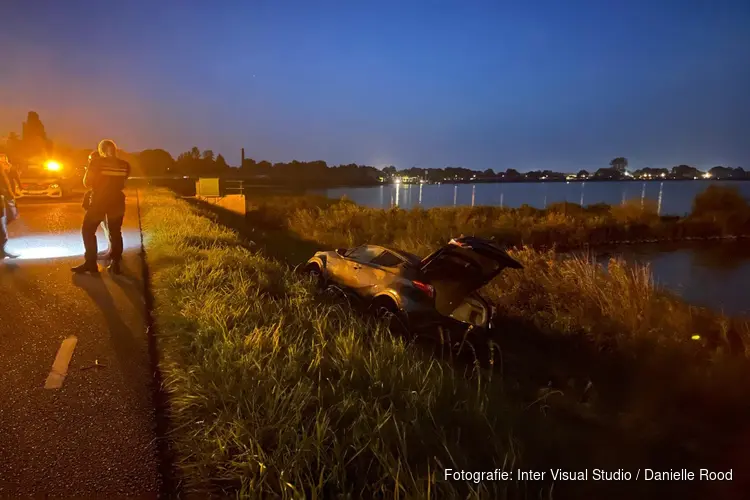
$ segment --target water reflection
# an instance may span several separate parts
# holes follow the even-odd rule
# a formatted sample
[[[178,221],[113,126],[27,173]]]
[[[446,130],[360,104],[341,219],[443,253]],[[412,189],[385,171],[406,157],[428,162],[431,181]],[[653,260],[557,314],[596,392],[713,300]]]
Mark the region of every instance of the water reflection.
[[[694,244],[696,251],[693,252],[693,259],[694,265],[702,267],[734,271],[741,271],[744,265],[747,265],[750,260],[750,242],[744,241],[732,243],[702,242]],[[746,282],[747,286],[750,287],[750,278]],[[748,295],[746,300],[750,301],[750,295]],[[746,289],[745,293],[750,290]]]
[[[659,192],[658,197],[657,214],[660,215],[661,213],[662,204],[663,188],[664,184],[663,180],[660,184]]]
[[[645,204],[645,203],[646,183],[644,182],[642,186],[641,199],[641,208],[643,208]]]

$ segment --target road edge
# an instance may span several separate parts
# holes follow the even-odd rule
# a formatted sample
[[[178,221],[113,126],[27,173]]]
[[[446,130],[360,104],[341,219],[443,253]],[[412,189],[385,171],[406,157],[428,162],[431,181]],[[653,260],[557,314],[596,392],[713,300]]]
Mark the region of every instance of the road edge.
[[[156,442],[159,465],[159,473],[161,477],[159,496],[163,498],[180,498],[179,484],[176,478],[176,471],[173,451],[168,436],[170,425],[168,410],[168,395],[164,390],[162,373],[160,367],[160,357],[157,343],[154,316],[154,299],[151,284],[151,279],[144,239],[141,208],[140,190],[135,188],[140,244],[140,250],[139,255],[141,260],[145,314],[144,314],[152,379],[152,403],[154,407]]]

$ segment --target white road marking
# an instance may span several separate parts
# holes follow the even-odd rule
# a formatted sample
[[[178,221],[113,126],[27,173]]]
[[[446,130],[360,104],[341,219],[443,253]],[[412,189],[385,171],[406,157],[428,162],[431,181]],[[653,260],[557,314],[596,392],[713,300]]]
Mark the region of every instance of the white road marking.
[[[57,389],[61,387],[67,374],[68,367],[77,343],[77,337],[73,336],[67,338],[63,341],[59,350],[58,351],[50,372],[46,380],[44,388],[47,389]]]

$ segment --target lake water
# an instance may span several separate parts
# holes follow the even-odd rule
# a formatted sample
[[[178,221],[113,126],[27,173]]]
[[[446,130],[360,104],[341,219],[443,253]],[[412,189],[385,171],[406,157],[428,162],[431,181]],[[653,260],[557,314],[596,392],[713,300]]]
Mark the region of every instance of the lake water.
[[[442,206],[465,206],[486,205],[516,207],[526,204],[541,209],[551,203],[564,201],[586,205],[600,203],[619,204],[626,200],[648,199],[657,202],[661,198],[660,213],[664,215],[683,215],[691,210],[692,202],[696,195],[710,185],[731,186],[736,187],[750,200],[750,181],[724,181],[696,180],[691,181],[650,181],[600,182],[505,183],[449,184],[390,184],[371,187],[350,187],[326,189],[318,192],[332,198],[340,198],[344,196],[361,205],[377,208],[401,207],[406,209],[420,206],[427,208]]]
[[[741,240],[734,242],[720,242],[712,241],[702,242],[638,245],[596,249],[596,255],[600,262],[606,262],[610,256],[617,255],[622,256],[626,261],[644,264],[648,263],[656,284],[676,293],[688,302],[696,305],[709,307],[732,316],[745,316],[750,318],[750,241]]]

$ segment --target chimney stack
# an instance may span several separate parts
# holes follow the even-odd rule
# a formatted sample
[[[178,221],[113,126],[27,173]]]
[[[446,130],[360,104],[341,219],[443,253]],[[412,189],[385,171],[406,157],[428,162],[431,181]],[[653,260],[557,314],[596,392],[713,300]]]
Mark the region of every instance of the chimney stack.
[[[241,162],[240,166],[241,168],[244,164],[245,158],[245,151],[243,147],[241,150]]]

